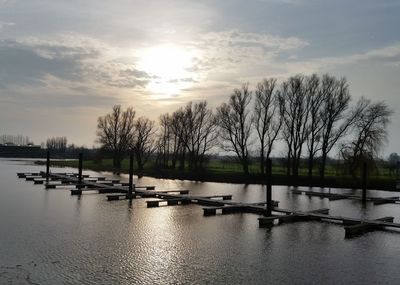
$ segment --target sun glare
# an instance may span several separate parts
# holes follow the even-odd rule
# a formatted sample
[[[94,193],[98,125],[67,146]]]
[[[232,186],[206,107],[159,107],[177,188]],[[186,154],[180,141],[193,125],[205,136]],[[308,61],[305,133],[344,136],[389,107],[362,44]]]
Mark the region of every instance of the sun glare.
[[[144,49],[139,54],[138,68],[146,72],[153,77],[148,85],[149,90],[154,93],[155,96],[164,95],[169,95],[169,96],[178,94],[180,90],[191,86],[193,82],[193,73],[187,70],[192,67],[194,55],[195,54],[177,46],[168,44],[169,45],[162,45]]]

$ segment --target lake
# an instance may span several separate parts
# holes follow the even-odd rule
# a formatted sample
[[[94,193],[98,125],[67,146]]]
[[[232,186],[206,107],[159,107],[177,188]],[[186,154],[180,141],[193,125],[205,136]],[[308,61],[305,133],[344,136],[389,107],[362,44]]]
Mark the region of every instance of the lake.
[[[258,216],[254,214],[238,214],[204,217],[201,205],[192,205],[147,208],[144,199],[135,199],[131,205],[126,200],[108,202],[105,195],[87,193],[79,197],[70,195],[68,188],[45,190],[43,186],[17,178],[16,172],[42,172],[45,167],[33,165],[30,161],[0,159],[0,284],[264,284],[400,284],[400,233],[393,231],[379,231],[369,233],[357,238],[345,239],[343,226],[329,223],[313,222],[303,222],[281,225],[268,229],[258,227]],[[391,204],[376,206],[369,202],[364,208],[358,200],[331,200],[292,194],[287,186],[273,186],[273,199],[280,201],[280,208],[304,210],[329,208],[332,215],[372,218],[394,216],[396,222],[400,222],[400,205]],[[232,194],[234,201],[256,202],[265,201],[266,191],[264,186],[221,183],[203,183],[187,181],[156,179],[148,177],[135,178],[136,185],[155,185],[157,190],[176,189],[189,189],[192,195]],[[393,193],[382,191],[369,191],[368,195],[379,196],[393,196]],[[116,177],[109,173],[97,173],[84,170],[84,174]],[[76,172],[76,169],[51,168],[53,172]],[[352,190],[331,190],[347,192]]]

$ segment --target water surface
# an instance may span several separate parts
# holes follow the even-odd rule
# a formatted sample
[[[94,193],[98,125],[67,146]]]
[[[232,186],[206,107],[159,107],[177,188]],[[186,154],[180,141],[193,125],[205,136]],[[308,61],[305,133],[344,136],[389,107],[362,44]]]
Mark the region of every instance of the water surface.
[[[163,207],[147,209],[145,200],[107,202],[105,195],[85,194],[80,197],[70,195],[68,188],[45,190],[43,186],[17,178],[16,172],[37,172],[44,169],[25,161],[0,160],[0,284],[244,284],[400,284],[400,233],[387,231],[370,233],[354,239],[345,239],[342,226],[328,223],[304,222],[276,226],[271,229],[258,228],[257,214],[239,214],[204,217],[201,206],[193,205]],[[275,186],[273,190],[273,198],[280,201],[280,208],[305,210],[329,208],[332,215],[375,218],[394,215],[396,222],[400,222],[400,205],[387,205],[375,206],[369,202],[364,209],[359,201],[347,200],[334,201],[291,194],[287,186]],[[156,185],[157,189],[190,189],[192,195],[233,194],[234,201],[259,202],[265,200],[265,187],[258,185],[248,185],[221,183],[199,183],[187,181],[155,179],[147,177],[136,179],[135,183],[143,185]],[[393,192],[369,191],[369,195],[380,196],[394,196]],[[69,172],[77,169],[52,168],[54,172]],[[85,174],[113,176],[108,173],[85,172]],[[352,192],[352,190],[331,190],[338,192]]]

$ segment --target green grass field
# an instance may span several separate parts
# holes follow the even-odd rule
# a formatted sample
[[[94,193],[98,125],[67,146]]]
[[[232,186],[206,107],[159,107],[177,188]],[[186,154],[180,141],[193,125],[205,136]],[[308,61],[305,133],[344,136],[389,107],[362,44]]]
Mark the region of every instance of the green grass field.
[[[207,164],[204,172],[211,176],[220,177],[229,176],[227,177],[240,176],[244,175],[241,165],[235,161],[212,160]],[[115,171],[111,159],[104,159],[99,162],[96,162],[92,160],[85,160],[82,166],[86,169],[90,169],[96,171]],[[376,172],[368,177],[372,179],[378,179],[386,182],[393,181],[397,178],[390,174],[388,169],[381,168]],[[350,176],[342,174],[341,170],[332,165],[327,165],[325,174],[327,178],[351,178]],[[154,175],[154,173],[161,170],[156,167],[154,161],[150,161],[144,166],[143,175]],[[169,177],[173,176],[177,176],[194,173],[186,167],[185,170],[171,169],[161,171],[169,174]],[[51,163],[54,165],[69,167],[78,167],[78,163],[77,160],[58,160]],[[274,176],[286,176],[286,168],[282,165],[274,165],[272,171]],[[260,176],[260,168],[258,163],[252,163],[249,167],[250,175],[256,176]],[[122,167],[118,172],[127,173],[129,168],[129,162],[127,158],[122,161]],[[304,166],[299,169],[299,177],[308,177],[308,169]],[[319,173],[317,166],[313,172],[314,177],[318,177]],[[137,165],[134,161],[134,172],[137,173]]]

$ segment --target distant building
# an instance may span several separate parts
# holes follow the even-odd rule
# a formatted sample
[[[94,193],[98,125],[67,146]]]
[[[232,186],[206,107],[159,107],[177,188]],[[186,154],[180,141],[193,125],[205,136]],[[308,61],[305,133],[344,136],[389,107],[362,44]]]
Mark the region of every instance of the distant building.
[[[41,149],[41,146],[31,144],[25,145],[16,145],[12,143],[3,143],[5,144],[0,144],[0,157],[15,157],[22,158],[20,157],[29,158],[33,158],[42,157],[45,150]]]

